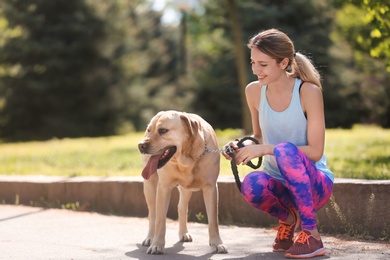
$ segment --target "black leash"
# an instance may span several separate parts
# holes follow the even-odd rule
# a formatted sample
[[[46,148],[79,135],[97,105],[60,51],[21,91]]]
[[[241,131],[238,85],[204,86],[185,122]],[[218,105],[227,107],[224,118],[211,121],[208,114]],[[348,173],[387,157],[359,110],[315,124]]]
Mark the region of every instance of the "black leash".
[[[241,192],[241,180],[240,180],[236,162],[234,152],[234,150],[231,146],[229,150],[228,148],[226,152],[232,159],[231,160],[231,166],[235,180],[237,186],[240,192]],[[237,145],[240,149],[241,148],[245,146],[243,143],[247,140],[250,140],[254,142],[255,144],[259,144],[259,143],[255,138],[251,137],[245,137],[238,141]],[[259,156],[257,165],[254,165],[250,160],[246,165],[252,168],[253,169],[258,169],[261,165],[262,161],[262,157],[260,157]]]

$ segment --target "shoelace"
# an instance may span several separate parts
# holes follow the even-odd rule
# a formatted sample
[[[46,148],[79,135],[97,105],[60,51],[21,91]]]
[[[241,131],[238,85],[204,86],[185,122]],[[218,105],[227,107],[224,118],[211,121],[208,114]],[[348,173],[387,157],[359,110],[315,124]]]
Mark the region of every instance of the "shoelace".
[[[288,225],[280,223],[278,227],[273,228],[273,230],[278,230],[278,234],[277,235],[279,240],[282,240],[289,239],[289,237],[291,233],[293,226],[294,225]]]
[[[309,236],[306,232],[302,231],[300,232],[294,237],[293,241],[296,243],[305,244],[308,240]]]

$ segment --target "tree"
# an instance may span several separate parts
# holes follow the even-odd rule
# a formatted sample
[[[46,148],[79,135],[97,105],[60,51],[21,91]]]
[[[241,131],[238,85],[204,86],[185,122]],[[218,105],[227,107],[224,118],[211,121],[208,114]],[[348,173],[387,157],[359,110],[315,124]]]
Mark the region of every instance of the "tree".
[[[113,65],[110,60],[101,53],[99,48],[105,40],[104,22],[95,16],[91,7],[82,0],[59,0],[55,1],[35,0],[11,0],[3,2],[2,17],[5,31],[16,31],[20,33],[11,35],[2,34],[0,48],[0,65],[3,69],[0,79],[0,87],[5,101],[0,113],[0,134],[4,139],[13,140],[45,139],[53,137],[98,136],[113,134],[120,119],[119,117],[122,103],[122,90],[117,83],[120,72],[119,68]]]
[[[338,5],[343,6],[352,4],[363,11],[360,17],[362,22],[362,28],[356,28],[356,34],[354,38],[350,39],[350,43],[356,48],[360,49],[369,53],[373,58],[383,58],[387,60],[387,71],[390,71],[390,4],[388,0],[337,0]]]
[[[237,69],[238,79],[240,91],[240,95],[241,103],[244,104],[246,103],[245,88],[247,84],[247,75],[248,67],[246,61],[246,56],[244,53],[244,46],[242,38],[237,9],[237,5],[235,0],[228,0],[229,12],[230,17],[228,18],[231,22],[231,30],[233,35],[235,48],[236,58],[235,57]],[[247,106],[241,106],[242,115],[243,121],[243,129],[247,132],[251,132],[252,126],[251,121],[251,117],[250,112]]]
[[[369,34],[373,29],[372,24],[367,24],[365,16],[367,10],[349,3],[339,6],[335,16],[335,21],[336,25],[332,37],[334,44],[332,48],[332,52],[337,54],[339,58],[331,68],[343,75],[339,79],[343,87],[339,92],[349,114],[343,121],[354,123],[364,123],[377,124],[386,127],[390,127],[390,75],[385,68],[389,60],[384,57],[371,57],[368,42],[373,42],[369,40],[365,42],[366,47],[364,48],[356,41],[364,34]]]
[[[128,42],[127,49],[122,52],[122,59],[127,67],[131,67],[133,72],[128,74],[128,78],[129,85],[128,92],[132,101],[129,107],[130,115],[130,120],[134,123],[136,130],[144,130],[146,125],[150,120],[158,111],[174,109],[177,110],[187,110],[190,96],[188,94],[188,82],[178,67],[179,59],[179,37],[177,27],[164,26],[161,22],[161,13],[154,11],[149,8],[144,8],[129,19],[132,29],[131,35]]]
[[[144,130],[146,125],[158,111],[172,109],[189,111],[191,96],[191,84],[186,75],[183,75],[179,65],[179,49],[180,39],[179,30],[176,25],[164,25],[161,20],[163,12],[152,10],[150,2],[139,0],[125,0],[121,1],[99,0],[100,5],[95,1],[91,1],[98,9],[99,16],[106,20],[111,32],[111,56],[114,63],[123,68],[124,76],[122,80],[126,86],[126,96],[128,101],[126,108],[126,122],[131,122],[131,128],[138,130]]]
[[[224,129],[227,128],[242,128],[242,106],[246,105],[241,102],[239,85],[235,60],[235,55],[228,10],[220,7],[227,3],[225,0],[218,0],[214,1],[206,1],[204,8],[204,13],[194,13],[189,17],[190,47],[191,64],[193,73],[191,75],[195,86],[194,89],[195,97],[192,106],[194,111],[202,116],[216,128]]]
[[[234,49],[232,33],[230,26],[230,17],[225,8],[219,8],[227,4],[227,0],[216,0],[205,2],[205,11],[201,18],[195,19],[193,27],[197,27],[197,31],[193,30],[194,37],[191,41],[196,43],[193,49],[194,63],[197,67],[195,75],[198,83],[196,103],[194,104],[195,110],[200,111],[216,128],[242,128],[241,106],[246,106],[240,99],[238,77],[235,66],[236,53]],[[311,0],[313,1],[302,0],[292,1],[282,0],[252,1],[237,1],[242,31],[242,42],[246,44],[249,38],[262,30],[273,28],[278,28],[287,33],[293,40],[297,51],[300,51],[313,58],[316,65],[324,77],[324,95],[327,100],[336,86],[329,86],[330,79],[338,76],[329,69],[333,59],[328,52],[332,42],[329,35],[332,29],[333,14],[332,9],[327,6],[327,1]],[[247,75],[248,82],[256,79],[248,68]],[[345,113],[341,111],[334,111],[327,106],[328,112]],[[249,64],[249,51],[247,50],[246,59]]]

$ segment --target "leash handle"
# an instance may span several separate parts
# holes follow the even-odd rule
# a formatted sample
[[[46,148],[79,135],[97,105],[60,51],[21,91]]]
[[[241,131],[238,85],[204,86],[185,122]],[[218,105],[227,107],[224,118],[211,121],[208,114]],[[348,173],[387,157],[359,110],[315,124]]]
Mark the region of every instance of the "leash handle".
[[[254,138],[249,136],[250,137],[245,137],[238,141],[237,145],[240,149],[241,148],[245,146],[243,143],[247,140],[250,140],[254,142],[255,144],[259,144],[258,140]],[[250,160],[246,165],[252,168],[253,169],[258,169],[261,165],[262,161],[262,157],[260,157],[258,158],[258,162],[255,166]]]
[[[226,153],[232,158],[231,161],[231,167],[235,180],[237,186],[240,192],[241,192],[241,180],[240,180],[236,162],[235,158],[234,151],[233,147],[229,146],[228,148],[227,146]],[[237,145],[240,149],[241,148],[245,146],[243,143],[247,140],[250,140],[257,144],[259,144],[259,143],[255,138],[251,137],[245,137],[238,141]],[[253,169],[258,169],[261,165],[262,161],[262,157],[257,158],[259,159],[257,165],[252,165],[254,164],[250,161],[246,164]]]

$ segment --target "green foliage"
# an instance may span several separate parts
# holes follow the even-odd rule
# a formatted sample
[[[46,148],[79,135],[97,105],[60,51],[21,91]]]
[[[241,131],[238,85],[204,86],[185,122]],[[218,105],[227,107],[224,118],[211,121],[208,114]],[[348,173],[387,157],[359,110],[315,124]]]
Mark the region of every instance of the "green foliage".
[[[194,82],[195,96],[192,106],[194,111],[202,116],[216,128],[240,128],[242,123],[241,106],[247,106],[240,102],[239,86],[236,72],[234,47],[230,28],[228,12],[226,8],[219,8],[224,5],[225,0],[218,0],[205,2],[205,11],[201,14],[193,14],[189,21],[190,25],[190,38],[189,42],[191,59],[194,66],[192,77]]]
[[[137,148],[138,142],[142,139],[143,133],[134,133],[128,135],[94,138],[65,139],[61,140],[54,139],[49,141],[40,142],[6,143],[0,144],[0,173],[10,175],[48,175],[72,177],[79,176],[140,176],[142,169],[141,156]],[[378,127],[354,126],[351,130],[335,129],[328,129],[326,133],[326,140],[325,153],[330,168],[334,173],[336,177],[343,178],[372,179],[390,180],[390,131]],[[216,130],[220,148],[229,141],[245,136],[241,130],[229,129],[225,131]],[[232,176],[230,162],[221,157],[221,175]],[[241,178],[253,170],[249,167],[239,165],[238,168]]]
[[[205,215],[201,212],[198,212],[195,216],[198,222],[201,223],[206,223],[206,219]]]
[[[117,84],[119,69],[106,57],[101,52],[100,46],[107,36],[104,30],[104,21],[96,17],[90,7],[83,0],[60,0],[54,1],[36,0],[32,1],[18,0],[10,0],[2,3],[2,26],[8,29],[1,35],[0,56],[0,65],[4,68],[0,76],[0,88],[5,100],[0,115],[1,136],[6,139],[13,140],[45,139],[53,137],[72,137],[86,135],[92,136],[113,134],[119,119],[120,102],[122,89]]]
[[[369,53],[373,58],[385,58],[387,61],[387,71],[390,72],[390,6],[388,0],[350,0],[346,1],[341,1],[341,4],[353,4],[363,12],[360,16],[355,17],[360,19],[363,25],[360,30],[356,27],[357,31],[355,37],[351,39],[352,44],[357,48]]]
[[[379,124],[384,127],[390,127],[390,74],[385,71],[385,60],[370,57],[367,51],[357,47],[355,39],[360,38],[363,31],[367,33],[372,29],[372,25],[365,23],[365,11],[351,4],[346,4],[336,11],[335,21],[337,25],[337,30],[334,30],[331,37],[334,43],[331,52],[337,59],[331,69],[341,74],[339,83],[343,88],[334,93],[327,106],[338,110],[346,111],[348,113],[332,113],[331,115],[339,118],[332,118],[328,121],[333,122],[339,119],[353,124],[354,122],[371,123]],[[339,102],[333,102],[339,99]],[[331,127],[334,125],[327,125]]]
[[[99,15],[114,29],[112,35],[116,40],[116,45],[112,47],[113,51],[113,58],[126,72],[123,79],[127,87],[127,93],[128,103],[126,109],[126,114],[136,130],[143,130],[151,117],[159,111],[172,109],[181,110],[188,110],[191,98],[191,85],[182,72],[181,59],[179,50],[181,33],[177,26],[164,26],[161,22],[162,12],[151,10],[151,3],[146,1],[138,1],[126,0],[120,1],[100,0],[106,6],[98,6]],[[97,1],[91,1],[95,6]]]
[[[74,202],[76,203],[70,203],[62,204],[61,207],[62,209],[66,209],[76,211],[80,208],[80,206],[79,202]]]
[[[198,66],[195,71],[197,81],[196,96],[194,106],[196,112],[200,114],[215,127],[224,129],[229,127],[236,128],[241,127],[242,118],[241,113],[241,107],[248,105],[240,102],[238,78],[235,60],[236,56],[229,21],[230,17],[226,8],[219,8],[226,4],[226,0],[206,1],[205,6],[205,12],[198,19],[194,19],[192,27],[196,28],[192,41],[196,44],[193,49],[194,63]],[[273,28],[278,28],[287,33],[293,40],[297,51],[300,51],[313,58],[316,65],[324,76],[325,82],[324,94],[326,99],[331,99],[332,90],[328,91],[327,85],[332,82],[328,78],[338,78],[337,74],[330,70],[332,59],[328,52],[332,42],[329,36],[332,29],[332,9],[327,6],[327,1],[302,1],[274,0],[272,1],[236,1],[239,8],[238,16],[240,17],[243,42],[247,43],[249,38],[262,30]],[[255,79],[248,65],[248,83]],[[246,52],[249,65],[249,51],[246,46],[242,46]],[[335,126],[346,125],[341,119]]]
[[[358,123],[378,124],[384,127],[390,127],[390,74],[384,70],[385,65],[390,59],[383,58],[373,59],[361,48],[351,40],[363,33],[371,33],[374,27],[372,23],[367,23],[366,12],[364,8],[359,8],[354,12],[348,12],[348,5],[335,6],[329,5],[329,1],[322,0],[308,1],[304,0],[294,1],[279,1],[237,1],[242,30],[243,41],[247,42],[250,37],[262,30],[270,28],[278,28],[286,32],[292,39],[297,50],[302,52],[311,57],[322,75],[326,122],[328,128],[349,128]],[[200,114],[214,126],[221,129],[241,127],[241,107],[247,105],[240,102],[239,89],[235,64],[235,55],[229,22],[230,18],[226,8],[219,8],[227,2],[221,0],[205,2],[205,12],[194,17],[191,23],[191,40],[194,44],[192,48],[195,67],[194,72],[196,79],[196,95],[193,106],[195,111]],[[248,69],[248,83],[253,77]],[[384,1],[369,1],[380,3]],[[380,12],[387,8],[383,7]]]
[[[35,0],[11,0],[1,2],[0,17],[0,137],[9,140],[27,140],[71,137],[113,135],[134,130],[142,131],[152,116],[161,110],[173,109],[198,113],[218,129],[242,128],[242,106],[236,67],[236,55],[228,10],[226,0],[202,1],[197,9],[189,11],[182,24],[161,24],[162,11],[152,10],[152,1],[140,0],[59,0],[55,1]],[[346,1],[307,0],[237,1],[243,43],[261,30],[273,27],[285,31],[294,41],[296,49],[312,57],[323,78],[326,123],[328,128],[344,127],[348,128],[357,123],[367,123],[390,127],[390,73],[386,73],[385,68],[389,61],[389,6],[383,1],[350,0]],[[248,82],[255,79],[248,68]],[[183,61],[187,61],[187,70],[183,69]]]

